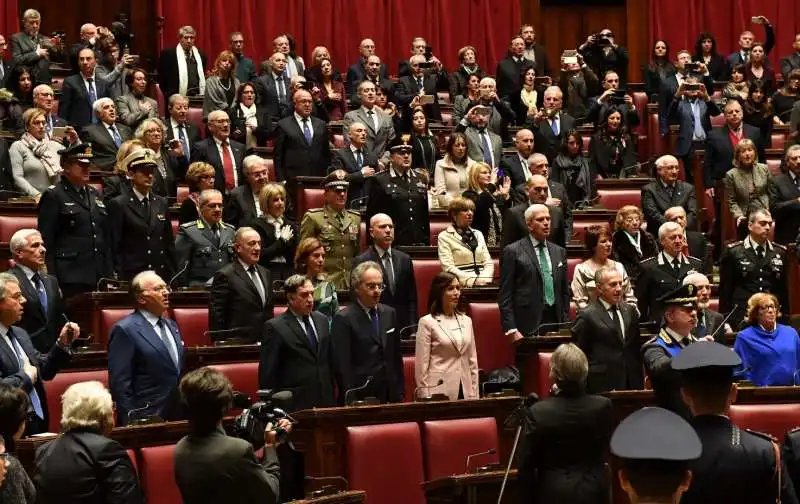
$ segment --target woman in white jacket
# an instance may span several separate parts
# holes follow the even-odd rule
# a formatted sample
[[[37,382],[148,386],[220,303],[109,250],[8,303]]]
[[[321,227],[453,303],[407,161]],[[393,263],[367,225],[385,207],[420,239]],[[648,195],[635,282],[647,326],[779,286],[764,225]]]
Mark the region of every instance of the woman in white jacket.
[[[463,287],[472,287],[484,285],[491,283],[494,275],[494,266],[482,233],[471,227],[475,209],[475,204],[469,199],[462,197],[457,197],[450,202],[448,213],[452,224],[438,235],[438,256],[444,270],[455,275]]]

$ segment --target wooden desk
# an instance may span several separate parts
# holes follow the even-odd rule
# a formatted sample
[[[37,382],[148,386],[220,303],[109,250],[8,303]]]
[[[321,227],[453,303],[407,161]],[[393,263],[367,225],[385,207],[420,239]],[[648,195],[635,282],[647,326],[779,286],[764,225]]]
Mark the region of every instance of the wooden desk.
[[[454,475],[429,481],[423,483],[427,504],[496,504],[504,476],[504,470],[498,470],[480,473]],[[512,469],[509,474],[507,485],[503,497],[502,504],[516,504],[520,502],[520,496],[517,484],[517,469]]]
[[[298,422],[294,427],[292,437],[298,450],[305,452],[305,474],[316,477],[342,476],[346,474],[347,461],[346,444],[347,438],[346,429],[350,426],[405,422],[414,422],[421,423],[425,421],[465,418],[494,417],[497,421],[499,432],[499,457],[501,461],[508,459],[513,441],[513,431],[506,431],[502,429],[503,422],[515,407],[520,404],[520,397],[502,397],[474,400],[449,401],[426,403],[404,403],[354,407],[341,407],[300,411],[292,415]]]
[[[250,362],[258,362],[260,358],[260,346],[254,345],[234,345],[214,346],[186,347],[184,360],[186,372],[196,369],[203,366],[227,363]],[[70,362],[62,368],[62,371],[75,371],[98,370],[106,369],[108,364],[106,351],[100,347],[92,350],[74,352]]]
[[[293,504],[358,504],[363,503],[366,497],[366,492],[361,490],[352,490],[315,498],[293,501]]]

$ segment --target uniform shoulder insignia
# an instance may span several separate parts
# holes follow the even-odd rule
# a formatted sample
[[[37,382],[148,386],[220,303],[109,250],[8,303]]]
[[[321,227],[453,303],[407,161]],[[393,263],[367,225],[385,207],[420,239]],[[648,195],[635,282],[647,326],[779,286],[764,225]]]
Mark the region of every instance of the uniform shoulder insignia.
[[[644,345],[648,345],[655,344],[658,338],[658,335],[655,335],[647,341],[646,341]]]
[[[361,215],[360,212],[354,210],[348,209],[347,212],[348,213],[359,217],[360,219]]]
[[[642,264],[654,261],[657,259],[657,256],[652,256],[654,257],[649,257],[640,261],[640,264]]]
[[[316,213],[324,211],[324,209],[323,207],[320,207],[316,208],[312,208],[307,210],[306,213]]]
[[[744,244],[743,243],[743,241],[735,241],[737,242],[732,242],[727,245],[728,248],[732,248],[738,245]]]
[[[771,442],[776,442],[779,440],[773,436],[767,433],[762,432],[749,429],[742,429],[745,431],[755,436]]]
[[[223,221],[220,222],[224,229],[225,228],[234,229],[236,228],[232,225]]]
[[[196,227],[197,225],[197,221],[189,221],[191,222],[187,222],[180,225],[180,227],[186,229],[192,227]]]
[[[785,245],[773,242],[771,242],[771,245],[775,248],[782,251],[786,251],[787,249]]]
[[[51,185],[46,189],[55,189],[56,187],[55,185]]]

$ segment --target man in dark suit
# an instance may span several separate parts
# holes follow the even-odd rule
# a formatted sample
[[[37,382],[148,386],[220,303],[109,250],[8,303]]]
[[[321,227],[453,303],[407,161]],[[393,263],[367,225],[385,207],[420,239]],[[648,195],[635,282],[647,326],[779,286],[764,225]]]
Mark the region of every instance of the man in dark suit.
[[[706,91],[713,90],[714,81],[711,76],[706,65],[702,62],[692,63],[692,56],[690,52],[686,50],[680,50],[676,56],[676,73],[669,76],[662,80],[659,92],[659,131],[662,137],[666,137],[669,132],[668,126],[670,122],[670,106],[677,99],[681,99],[685,94],[686,89],[681,87],[690,76],[698,79],[703,85]]]
[[[209,69],[206,56],[195,47],[196,33],[192,26],[183,26],[178,30],[179,42],[178,46],[165,48],[159,56],[157,73],[159,86],[164,96],[168,97],[174,94],[180,94],[184,96],[195,96],[204,94],[205,84],[205,74]]]
[[[70,359],[70,344],[80,333],[79,325],[72,323],[65,324],[61,329],[56,343],[47,354],[41,353],[34,348],[30,336],[23,328],[13,325],[20,322],[26,300],[21,290],[18,278],[10,273],[0,273],[0,381],[9,385],[23,389],[29,396],[31,410],[28,414],[25,436],[46,432],[48,424],[46,395],[42,380],[51,380],[56,374]]]
[[[666,221],[678,223],[683,228],[687,246],[684,252],[688,251],[687,255],[701,260],[701,272],[708,274],[712,273],[713,263],[709,242],[705,234],[701,232],[687,229],[687,220],[686,211],[682,206],[669,207],[664,214]]]
[[[273,123],[286,116],[290,105],[291,87],[291,83],[289,77],[285,75],[285,71],[287,63],[286,57],[282,52],[277,52],[271,55],[269,59],[262,63],[265,70],[261,76],[254,81],[259,102],[267,111],[267,113],[271,116]]]
[[[640,347],[639,315],[636,308],[626,303],[621,303],[622,289],[622,277],[614,267],[604,267],[595,272],[595,282],[597,287],[598,299],[579,312],[571,331],[573,339],[586,355],[589,361],[589,372],[587,380],[587,392],[596,394],[613,390],[637,390],[643,387],[643,373]]]
[[[693,184],[692,160],[696,150],[703,149],[703,144],[712,130],[711,116],[718,116],[721,112],[718,105],[711,98],[705,85],[700,83],[697,77],[693,75],[685,78],[682,84],[676,89],[667,111],[669,124],[675,124],[679,127],[676,141],[675,154],[683,163],[686,181]],[[686,89],[691,85],[699,85],[699,89]]]
[[[608,28],[604,28],[597,35],[593,34],[588,37],[586,41],[578,47],[579,54],[585,59],[586,63],[594,72],[598,76],[604,76],[608,71],[612,70],[618,73],[620,81],[623,85],[627,82],[627,75],[629,56],[628,50],[624,47],[616,44],[612,30]]]
[[[4,36],[0,34],[0,88],[5,88],[11,69],[10,61],[6,61],[7,48],[8,46],[6,40]]]
[[[536,35],[535,28],[529,24],[522,24],[519,35],[521,36],[525,44],[523,56],[535,66],[536,76],[547,76],[551,75],[546,50],[542,45],[536,42]]]
[[[423,105],[428,121],[442,122],[442,118],[437,93],[437,89],[444,86],[448,79],[447,73],[444,71],[441,63],[428,63],[424,55],[415,55],[410,58],[411,75],[401,77],[395,86],[394,97],[394,102],[399,106],[405,107],[404,114],[411,114],[411,107],[416,96],[426,95],[434,98],[432,103]],[[434,65],[427,67],[423,65]]]
[[[88,47],[97,52],[96,44],[97,40],[97,26],[90,23],[85,23],[80,28],[79,37],[80,37],[79,41],[70,47],[68,53],[70,69],[75,73],[79,72],[78,58],[78,54],[81,49]]]
[[[573,206],[568,196],[565,186],[559,182],[555,181],[550,178],[550,164],[547,158],[541,153],[533,153],[528,159],[528,172],[532,175],[540,175],[546,179],[547,183],[547,190],[546,199],[544,203],[549,206],[557,206],[562,210],[565,223],[566,242],[571,241],[572,236],[573,218],[572,216]]]
[[[49,85],[40,84],[33,89],[33,105],[46,113],[46,124],[45,129],[48,134],[52,136],[54,127],[67,127],[68,125],[64,119],[55,114],[56,102],[53,89]],[[20,115],[15,126],[15,134],[20,136],[25,132],[24,117]],[[73,137],[67,139],[74,144],[77,138]],[[68,128],[74,132],[74,128]],[[57,137],[55,141],[61,141]]]
[[[669,207],[679,206],[685,209],[688,221],[686,228],[695,229],[697,204],[693,186],[678,179],[680,168],[678,160],[673,155],[665,155],[658,158],[655,162],[657,173],[657,179],[642,188],[641,193],[641,203],[648,229],[652,231],[656,230],[667,220],[664,214]]]
[[[781,72],[785,81],[789,80],[792,70],[800,68],[800,34],[796,34],[793,44],[794,52],[780,59],[780,64]]]
[[[576,120],[568,114],[561,112],[563,100],[563,94],[560,88],[556,86],[551,86],[544,91],[544,108],[534,117],[532,128],[535,139],[535,151],[544,154],[551,163],[559,153],[563,139],[568,132],[576,127]]]
[[[500,163],[504,176],[509,177],[511,181],[512,193],[512,197],[515,202],[524,202],[527,200],[526,196],[525,183],[530,177],[530,173],[528,170],[528,159],[533,152],[534,144],[534,137],[533,132],[528,129],[523,128],[518,131],[514,138],[515,153],[503,157]]]
[[[254,219],[261,216],[263,212],[269,209],[260,209],[259,198],[261,190],[268,182],[268,170],[265,159],[257,155],[248,155],[242,162],[244,175],[247,183],[239,186],[231,191],[228,197],[223,215],[226,222],[236,228],[247,225]]]
[[[129,291],[135,302],[135,311],[115,324],[111,330],[108,346],[109,389],[116,404],[117,425],[125,425],[137,419],[156,416],[166,420],[174,420],[182,417],[177,389],[184,363],[184,347],[177,324],[164,316],[168,309],[169,288],[163,279],[153,271],[142,271],[132,278]]]
[[[244,55],[243,49],[244,47],[244,40],[242,32],[232,32],[229,36],[229,46],[230,50],[234,55],[237,61],[236,76],[240,83],[254,82],[258,77],[255,65],[252,59]]]
[[[166,199],[152,193],[153,171],[158,167],[150,149],[145,149],[127,165],[133,189],[130,194],[123,193],[110,201],[108,211],[111,225],[112,255],[114,262],[114,269],[123,280],[129,280],[142,271],[153,270],[164,278],[170,279],[176,270],[175,265],[173,232]]]
[[[503,99],[508,100],[511,96],[522,88],[522,78],[523,70],[535,66],[534,63],[528,60],[524,57],[525,47],[525,42],[522,36],[516,36],[511,39],[508,54],[504,59],[498,62],[495,73],[497,84],[497,93]]]
[[[261,341],[264,322],[273,316],[272,282],[269,271],[258,263],[261,249],[261,241],[259,233],[248,226],[237,229],[233,248],[237,257],[229,264],[219,270],[214,276],[209,298],[209,326],[213,340],[225,340],[233,338],[254,342]]]
[[[192,153],[192,147],[201,140],[198,127],[192,124],[188,120],[188,115],[189,105],[188,98],[178,94],[174,94],[168,98],[168,115],[164,121],[166,128],[166,139],[167,143],[174,139],[178,139],[182,141],[184,153]],[[181,180],[186,174],[176,174]]]
[[[620,92],[620,79],[618,73],[612,70],[608,70],[602,77],[602,85],[603,91],[601,95],[588,101],[590,105],[585,120],[593,123],[597,127],[606,119],[611,110],[616,110],[620,112],[622,116],[622,124],[627,127],[629,131],[640,124],[640,120],[634,103],[631,94],[625,94],[621,100],[618,100],[616,95]]]
[[[51,84],[52,78],[50,67],[51,62],[60,60],[62,56],[61,51],[55,46],[55,40],[40,34],[41,18],[40,13],[34,9],[27,9],[23,14],[23,30],[11,36],[11,41],[14,66],[21,65],[32,68],[34,85],[39,84]]]
[[[348,204],[355,200],[363,200],[365,182],[374,176],[379,167],[379,158],[366,147],[368,130],[366,125],[360,122],[352,122],[348,128],[349,145],[341,149],[334,150],[331,165],[331,170],[342,170],[347,172],[350,185],[348,192]],[[358,206],[365,206],[366,202],[358,201]]]
[[[732,68],[737,65],[748,63],[750,58],[750,52],[756,40],[754,35],[750,30],[745,30],[740,35],[739,42],[739,50],[730,54],[727,58],[728,66]],[[756,24],[763,24],[765,29],[765,37],[763,46],[766,58],[775,46],[775,32],[774,28],[766,17],[762,16],[755,16]]]
[[[208,115],[208,128],[212,137],[193,143],[190,162],[202,161],[211,164],[215,169],[215,183],[214,188],[225,194],[244,183],[242,171],[243,160],[245,155],[245,145],[230,139],[230,121],[228,115],[225,111],[215,110]]]
[[[657,255],[641,262],[641,272],[636,281],[634,291],[638,301],[639,312],[642,320],[660,323],[662,319],[664,304],[658,299],[681,286],[684,277],[690,272],[699,272],[702,268],[701,260],[684,254],[686,240],[683,229],[680,224],[672,222],[663,223],[657,232],[662,251]]]
[[[97,122],[95,103],[98,99],[111,97],[110,90],[104,79],[98,79],[95,71],[96,65],[95,52],[91,49],[85,48],[78,53],[80,72],[64,79],[59,100],[59,114],[72,126],[79,132],[86,126]]]
[[[106,170],[112,170],[116,162],[116,155],[119,147],[133,136],[131,130],[123,124],[116,123],[116,108],[111,98],[100,98],[94,104],[94,111],[98,121],[84,127],[81,132],[81,137],[84,142],[91,144],[93,156],[93,163],[96,167]]]
[[[540,326],[546,324],[561,324],[569,320],[570,297],[567,275],[567,257],[565,249],[547,240],[550,230],[550,210],[546,205],[533,204],[525,212],[525,219],[530,235],[504,247],[500,263],[500,285],[498,299],[503,331],[513,342],[527,336],[539,333]]]
[[[408,254],[392,247],[394,239],[394,224],[391,218],[385,214],[376,214],[370,219],[369,230],[373,245],[353,260],[353,267],[363,262],[372,261],[381,265],[386,286],[381,295],[380,302],[395,309],[399,334],[400,339],[410,339],[409,328],[416,327],[418,317],[417,296],[417,290],[412,261]]]
[[[385,284],[380,265],[373,262],[363,262],[351,271],[351,286],[356,300],[335,315],[331,327],[331,345],[333,350],[335,374],[341,403],[346,404],[357,397],[375,397],[383,403],[402,402],[404,397],[404,375],[399,330],[395,309],[379,302]],[[350,392],[367,384],[357,392]]]
[[[14,233],[10,240],[11,255],[17,264],[8,271],[17,277],[21,291],[26,300],[26,307],[17,325],[27,331],[36,350],[43,353],[49,352],[56,340],[66,320],[64,314],[64,305],[56,278],[42,271],[45,264],[45,249],[41,235],[36,229],[23,229]]]
[[[707,276],[701,273],[690,273],[683,279],[682,285],[693,285],[696,287],[697,303],[697,323],[694,334],[697,338],[702,338],[708,336],[712,336],[717,343],[727,344],[727,335],[734,333],[729,324],[725,323],[724,327],[720,327],[724,320],[724,316],[720,313],[709,308],[710,297],[711,293],[711,285]]]
[[[324,121],[311,116],[313,100],[310,92],[303,90],[299,90],[294,94],[293,101],[295,110],[294,114],[281,120],[277,124],[274,157],[277,179],[292,184],[297,176],[325,176],[331,159],[328,129]]]
[[[346,76],[345,86],[348,96],[355,97],[357,88],[360,82],[368,78],[377,80],[376,87],[381,80],[388,79],[388,70],[386,64],[382,63],[375,53],[375,45],[372,39],[363,39],[360,43],[359,48],[360,56],[359,61],[349,67]],[[369,67],[369,58],[374,55],[377,59],[373,61],[377,67],[374,72]]]
[[[258,461],[253,445],[248,441],[227,435],[221,425],[231,406],[234,392],[232,385],[226,376],[211,367],[202,367],[187,374],[180,382],[180,392],[186,407],[189,424],[189,434],[177,443],[174,454],[174,469],[175,481],[181,493],[182,502],[186,504],[211,504],[221,502],[232,504],[246,504],[256,502],[267,504],[275,504],[279,502],[281,470],[276,449],[277,444],[276,427],[291,431],[291,423],[287,420],[281,420],[275,425],[268,425],[269,429],[264,435],[263,459]]]
[[[524,215],[529,206],[533,204],[542,204],[547,206],[550,212],[550,222],[548,240],[553,243],[562,247],[571,241],[571,235],[568,229],[562,209],[556,205],[547,204],[548,182],[542,175],[533,175],[524,185],[527,192],[526,200],[510,208],[505,215],[500,245],[501,249],[529,235],[530,231]]]
[[[493,113],[491,108],[483,105],[473,106],[455,128],[455,132],[463,132],[467,138],[467,156],[474,161],[486,163],[493,168],[498,167],[502,159],[502,137],[488,126]]]
[[[800,228],[800,145],[792,145],[787,150],[785,156],[785,163],[788,171],[772,178],[769,186],[770,202],[770,210],[775,219],[774,241],[785,246],[794,241]]]

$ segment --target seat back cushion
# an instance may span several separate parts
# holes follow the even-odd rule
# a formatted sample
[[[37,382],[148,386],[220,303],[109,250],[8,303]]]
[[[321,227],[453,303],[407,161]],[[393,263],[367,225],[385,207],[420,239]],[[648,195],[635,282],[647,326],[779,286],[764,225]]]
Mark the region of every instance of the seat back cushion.
[[[173,317],[178,326],[185,347],[207,346],[212,344],[211,339],[207,333],[209,327],[208,314],[208,309],[195,307],[187,308],[173,308]]]
[[[479,368],[487,374],[496,369],[508,366],[514,365],[514,350],[509,340],[503,333],[500,318],[500,312],[497,303],[489,302],[474,302],[468,304],[468,311],[472,321],[476,343],[478,363]]]
[[[552,385],[549,373],[550,369],[550,361],[552,356],[552,352],[539,352],[537,360],[537,371],[535,375],[538,379],[535,390],[541,399],[549,396]]]
[[[226,376],[231,382],[235,391],[241,392],[249,395],[254,402],[257,398],[257,392],[259,387],[258,374],[259,362],[241,362],[237,363],[213,364],[212,367]]]
[[[499,463],[497,451],[499,449],[497,427],[494,417],[430,421],[423,423],[423,449],[426,472],[426,480],[432,480],[456,474],[462,474],[466,472],[474,472],[478,467],[492,463]],[[467,457],[471,454],[487,451],[492,449],[496,450],[494,454],[490,454],[471,457],[468,469],[466,465]]]
[[[140,477],[147,504],[173,504],[183,502],[174,477],[174,455],[175,445],[143,447],[140,452],[141,458]]]
[[[87,371],[61,372],[57,373],[53,379],[48,381],[43,381],[46,397],[46,401],[49,417],[48,428],[49,432],[57,433],[60,432],[60,422],[62,414],[62,404],[61,399],[63,394],[68,387],[76,383],[91,381],[98,381],[108,387],[108,372],[105,368],[101,370]]]
[[[420,317],[428,313],[428,298],[430,286],[435,275],[442,271],[442,265],[438,259],[414,259],[412,261],[417,291],[418,309]]]
[[[17,231],[21,229],[37,229],[38,225],[37,216],[33,215],[0,215],[0,241],[5,242],[9,242],[12,235]]]
[[[739,427],[769,434],[782,441],[785,433],[800,424],[800,404],[743,404],[739,405],[733,404],[730,409],[730,419]]]
[[[628,205],[641,206],[641,191],[637,189],[598,189],[599,203],[609,210],[618,210],[624,206]]]
[[[297,214],[301,216],[305,214],[306,211],[313,208],[319,208],[324,206],[324,189],[320,188],[315,188],[307,187],[302,189],[302,194],[300,200],[297,204]]]
[[[128,308],[105,308],[101,310],[100,317],[100,328],[99,326],[100,335],[95,335],[95,339],[99,338],[103,341],[108,341],[112,327],[119,321],[132,313],[132,309]]]

